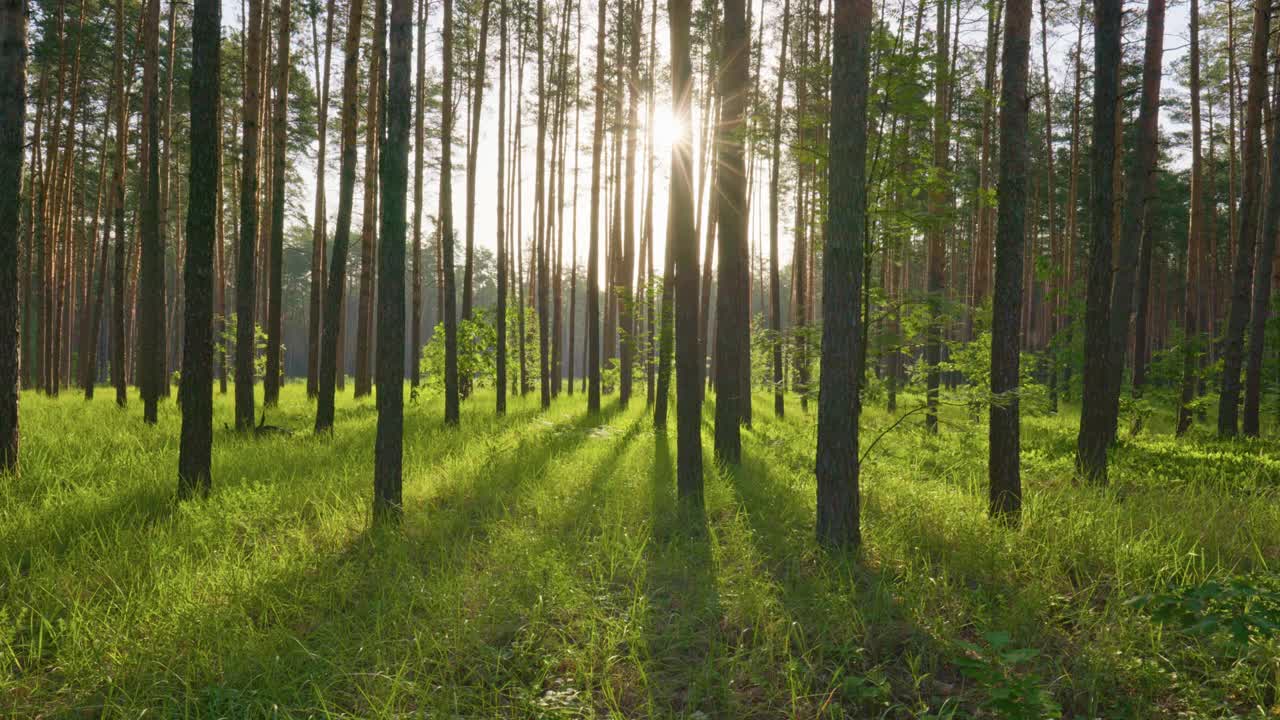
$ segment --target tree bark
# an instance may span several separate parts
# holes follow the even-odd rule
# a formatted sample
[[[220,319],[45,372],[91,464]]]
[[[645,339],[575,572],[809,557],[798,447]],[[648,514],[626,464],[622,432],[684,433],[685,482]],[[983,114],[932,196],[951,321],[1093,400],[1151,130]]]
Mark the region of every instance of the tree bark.
[[[499,68],[497,154],[497,269],[496,348],[496,374],[495,391],[497,416],[506,414],[507,386],[507,332],[508,256],[507,252],[505,191],[506,185],[506,155],[507,39],[507,18],[508,10],[506,0],[499,0]]]
[[[379,248],[377,386],[377,405],[378,415],[375,446],[375,487],[373,513],[375,520],[398,521],[402,514],[403,406],[404,364],[406,199],[408,178],[408,153],[410,118],[410,57],[412,41],[412,0],[391,0],[389,36],[390,48],[386,89],[386,132],[381,161],[381,241]],[[381,48],[387,40],[380,36],[377,41]]]
[[[3,0],[0,4],[0,183],[11,189],[0,197],[0,473],[17,472],[19,465],[19,295],[18,291],[19,219],[26,124],[27,23],[25,2],[21,0]]]
[[[273,168],[272,173],[273,191],[269,269],[267,347],[264,383],[264,406],[272,407],[277,405],[282,377],[282,324],[283,292],[282,279],[287,147],[288,97],[289,90],[291,18],[290,0],[280,0],[279,6],[276,93],[273,121]]]
[[[363,0],[351,0],[344,51],[342,129],[339,201],[329,270],[325,289],[326,301],[322,314],[323,326],[318,384],[319,389],[315,427],[317,433],[332,431],[334,420],[335,385],[344,363],[340,354],[348,246],[352,219],[352,210],[357,158],[358,80],[359,43],[363,12]]]
[[[604,108],[604,75],[607,49],[606,45],[605,2],[601,0],[598,4],[597,29],[597,49],[593,112],[592,169],[590,224],[587,266],[587,338],[588,413],[600,412],[601,394],[600,363],[600,339],[599,254],[601,211],[600,205]],[[687,38],[688,0],[669,0],[677,4],[683,3],[685,10],[685,37]],[[676,32],[673,28],[673,41]],[[687,40],[685,53],[687,58]]]
[[[1105,482],[1108,444],[1106,401],[1112,272],[1112,252],[1114,217],[1114,186],[1110,179],[1114,174],[1117,125],[1121,31],[1121,3],[1117,0],[1096,0],[1092,164],[1092,227],[1085,315],[1084,391],[1076,460],[1077,470],[1090,481]]]
[[[769,211],[770,215],[769,264],[769,291],[772,369],[772,380],[774,388],[774,415],[781,419],[785,412],[785,386],[783,365],[782,320],[780,280],[779,239],[781,152],[781,139],[783,127],[783,102],[788,43],[790,30],[790,0],[784,0],[781,30],[781,46],[778,69],[778,80],[774,100],[774,109],[772,123],[772,142]]]
[[[692,85],[690,54],[690,0],[668,0],[671,56],[673,116],[677,134],[672,146],[669,212],[669,242],[674,259],[675,285],[677,400],[677,492],[682,503],[700,515],[703,509],[702,448],[701,441],[702,389],[702,359],[698,336],[699,283],[696,233],[693,218],[690,100]]]
[[[746,25],[744,0],[725,0],[724,7],[721,72],[718,79],[722,117],[718,125],[716,190],[719,240],[716,336],[716,372],[714,378],[716,393],[715,436],[716,457],[721,462],[738,464],[741,457],[740,423],[744,401],[742,375],[746,368],[739,341],[750,308],[742,302],[747,255],[746,185],[743,142],[749,86],[750,38]]]
[[[1245,379],[1244,414],[1241,430],[1245,436],[1258,437],[1260,433],[1260,408],[1262,389],[1262,370],[1266,325],[1270,310],[1273,259],[1275,258],[1276,235],[1280,230],[1280,144],[1280,99],[1272,105],[1269,163],[1269,177],[1264,222],[1259,238],[1258,257],[1253,280],[1252,311],[1250,316],[1249,343]],[[1280,60],[1276,60],[1275,70],[1280,72]]]
[[[926,290],[929,312],[929,323],[926,329],[924,360],[926,368],[926,402],[925,427],[929,432],[938,433],[938,408],[940,376],[939,364],[942,360],[945,280],[945,244],[951,210],[948,191],[942,186],[949,182],[950,113],[948,107],[951,80],[949,58],[949,16],[947,0],[942,0],[937,10],[936,46],[934,59],[935,87],[933,127],[933,167],[935,188],[930,192],[929,203],[932,226],[929,231],[926,256]]]
[[[1245,328],[1249,321],[1258,217],[1261,192],[1261,141],[1262,107],[1267,97],[1267,42],[1258,40],[1269,37],[1272,8],[1266,0],[1256,0],[1254,8],[1253,45],[1249,66],[1249,86],[1246,106],[1244,153],[1244,185],[1240,209],[1239,232],[1236,241],[1227,327],[1223,347],[1223,367],[1218,414],[1218,435],[1223,438],[1234,437],[1238,430],[1240,383]]]
[[[989,414],[989,513],[993,518],[1016,524],[1020,514],[1022,496],[1020,474],[1020,351],[1018,319],[1021,310],[1029,162],[1027,117],[1029,104],[1027,86],[1032,8],[1030,0],[1007,0],[1004,21],[1004,48],[1001,66],[1001,94],[999,128],[1000,157],[995,258],[996,262],[992,327],[991,384],[992,399]]]
[[[828,176],[828,229],[823,276],[823,333],[815,471],[817,486],[817,539],[821,545],[836,548],[850,548],[860,544],[858,430],[860,378],[856,370],[862,318],[860,309],[866,226],[866,137],[872,0],[836,0],[833,33],[830,129]]]
[[[236,300],[237,311],[235,414],[237,431],[251,431],[254,423],[255,288],[255,243],[258,233],[258,191],[260,87],[259,65],[261,54],[261,0],[249,0],[249,26],[246,55],[242,120],[242,140],[239,253],[237,259],[237,277]]]
[[[453,123],[454,60],[453,55],[453,0],[443,0],[443,92],[441,122],[440,217],[440,239],[443,249],[444,324],[446,333],[445,352],[445,424],[457,425],[460,421],[456,297],[454,267],[454,243],[452,221],[451,158]]]
[[[191,110],[189,188],[185,262],[184,344],[181,376],[182,422],[178,468],[180,497],[208,494],[211,483],[213,348],[213,291],[214,244],[216,233],[218,155],[221,29],[221,3],[217,0],[197,0],[194,6],[192,34],[192,70],[190,92]]]
[[[372,393],[372,368],[374,339],[374,300],[377,264],[380,145],[384,95],[383,89],[386,18],[386,5],[384,1],[375,0],[374,42],[370,47],[371,56],[368,98],[366,116],[366,155],[364,171],[364,186],[358,309],[357,321],[355,377],[354,395],[357,399]]]
[[[412,268],[412,313],[411,317],[409,371],[411,388],[416,389],[420,383],[420,363],[422,344],[423,300],[422,291],[422,243],[421,228],[425,163],[426,42],[429,8],[429,0],[419,0],[417,31],[415,99],[414,116],[414,200],[412,222],[413,243]]]
[[[1126,366],[1125,356],[1128,345],[1135,281],[1148,203],[1155,194],[1155,175],[1158,147],[1158,128],[1164,28],[1165,0],[1148,0],[1146,42],[1143,69],[1143,88],[1137,128],[1136,158],[1130,168],[1125,196],[1125,209],[1111,296],[1110,323],[1110,339],[1107,354],[1105,425],[1101,430],[1105,435],[1108,446],[1116,439],[1123,371]]]
[[[328,0],[325,13],[324,58],[322,72],[317,68],[320,91],[318,110],[318,145],[316,165],[316,196],[313,224],[311,275],[309,284],[308,357],[307,395],[310,399],[318,395],[319,359],[323,312],[322,301],[325,291],[324,263],[326,255],[327,233],[326,183],[327,171],[327,139],[329,110],[331,57],[334,13],[334,0]],[[313,40],[316,31],[314,16],[312,20]],[[320,51],[318,45],[315,50],[317,57]]]
[[[158,100],[158,62],[159,0],[151,0],[144,28],[147,35],[143,75],[143,95],[146,156],[143,168],[145,179],[141,213],[141,246],[139,284],[139,383],[144,404],[144,421],[150,424],[157,423],[157,403],[163,391],[165,358],[163,341],[164,311],[163,293],[164,283],[164,249],[161,235]]]
[[[482,0],[478,50],[475,58],[474,77],[471,86],[471,113],[467,152],[467,182],[466,228],[462,302],[462,320],[469,320],[472,314],[473,298],[474,253],[477,159],[481,115],[487,57],[487,38],[491,0]]]

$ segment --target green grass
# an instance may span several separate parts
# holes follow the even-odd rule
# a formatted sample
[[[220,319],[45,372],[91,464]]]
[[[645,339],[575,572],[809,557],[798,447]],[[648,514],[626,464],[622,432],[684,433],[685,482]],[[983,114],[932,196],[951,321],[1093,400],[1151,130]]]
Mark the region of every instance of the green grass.
[[[370,530],[374,404],[341,398],[333,438],[311,437],[312,407],[295,383],[267,419],[297,434],[246,440],[229,431],[230,399],[215,398],[214,492],[206,501],[175,502],[178,410],[165,403],[156,429],[143,426],[137,404],[121,413],[104,392],[93,403],[23,394],[23,473],[0,482],[0,717],[628,717],[750,718],[1010,716],[998,703],[1026,689],[1045,691],[1068,717],[1263,717],[1274,706],[1279,652],[1275,640],[1236,645],[1223,635],[1192,635],[1156,623],[1127,599],[1210,578],[1273,572],[1280,563],[1280,447],[1273,441],[1221,445],[1202,434],[1174,443],[1163,415],[1117,450],[1109,489],[1081,487],[1072,482],[1075,413],[1024,420],[1025,518],[1021,531],[995,526],[985,518],[986,428],[949,407],[942,437],[927,437],[914,416],[877,444],[862,471],[864,549],[855,556],[828,556],[812,541],[814,417],[790,403],[786,421],[772,419],[770,398],[757,398],[755,428],[744,433],[744,464],[733,471],[710,466],[710,409],[704,424],[708,463],[705,519],[681,513],[674,498],[674,436],[654,436],[643,404],[588,419],[580,396],[562,398],[545,414],[531,395],[498,421],[486,393],[465,403],[461,429],[444,428],[438,398],[407,408],[403,529]],[[862,419],[867,442],[893,419],[873,408]]]

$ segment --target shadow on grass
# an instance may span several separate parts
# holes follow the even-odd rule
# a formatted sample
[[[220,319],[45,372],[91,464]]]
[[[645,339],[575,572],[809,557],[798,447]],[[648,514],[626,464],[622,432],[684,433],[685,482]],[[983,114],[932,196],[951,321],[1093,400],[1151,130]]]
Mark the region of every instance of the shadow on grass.
[[[575,415],[544,430],[529,428],[516,441],[464,470],[428,496],[425,504],[406,507],[403,527],[367,527],[280,575],[246,586],[223,604],[203,609],[193,617],[189,633],[223,653],[214,664],[193,661],[185,668],[180,658],[138,658],[130,672],[117,673],[110,686],[93,690],[99,698],[122,692],[131,707],[178,706],[198,715],[255,716],[277,706],[292,713],[350,713],[362,717],[384,715],[404,702],[439,702],[445,695],[414,685],[414,678],[423,674],[455,695],[484,696],[498,693],[497,683],[527,680],[508,667],[515,663],[533,664],[500,646],[505,618],[484,618],[486,599],[465,592],[485,570],[484,558],[494,552],[492,528],[519,508],[519,498],[549,477],[548,469],[558,455],[570,454],[593,437],[594,429],[618,413],[608,407],[600,415]],[[638,430],[638,425],[612,442],[616,444],[565,519],[587,512],[613,461]],[[155,670],[156,659],[175,664],[169,673]],[[430,633],[433,622],[450,629],[452,636]],[[437,604],[443,598],[457,599],[442,610]]]
[[[799,489],[775,474],[771,467],[747,451],[740,466],[725,466],[720,469],[737,495],[738,511],[749,525],[752,545],[772,580],[777,599],[791,623],[785,639],[785,662],[793,668],[790,682],[808,691],[791,697],[792,711],[814,717],[862,716],[896,706],[898,715],[920,712],[924,703],[935,708],[948,700],[930,697],[929,687],[946,688],[963,682],[956,668],[946,659],[950,653],[933,635],[906,616],[893,583],[867,557],[864,552],[820,549],[813,537],[814,507]],[[925,673],[930,677],[928,686],[920,685]]]
[[[730,704],[728,680],[719,669],[727,641],[722,632],[723,621],[711,535],[703,509],[683,503],[675,496],[675,470],[667,434],[655,433],[653,465],[650,480],[651,510],[651,534],[646,549],[645,595],[647,604],[642,662],[646,670],[645,715],[657,717],[682,716],[703,711],[713,717],[722,716]]]

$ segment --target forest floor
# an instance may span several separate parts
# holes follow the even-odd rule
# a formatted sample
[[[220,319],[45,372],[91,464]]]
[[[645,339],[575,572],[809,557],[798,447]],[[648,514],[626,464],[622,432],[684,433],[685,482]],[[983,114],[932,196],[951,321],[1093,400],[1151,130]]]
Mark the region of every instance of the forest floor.
[[[542,414],[533,393],[497,420],[486,392],[465,403],[461,429],[444,428],[439,398],[407,408],[403,529],[369,530],[375,412],[373,400],[340,399],[334,437],[312,437],[313,407],[294,383],[267,420],[296,434],[244,439],[228,429],[231,396],[215,396],[214,490],[209,499],[179,504],[175,499],[179,411],[167,401],[157,428],[144,427],[137,401],[121,413],[105,391],[89,405],[69,391],[59,400],[22,395],[23,474],[0,481],[0,717],[812,718],[817,717],[1263,717],[1275,711],[1280,645],[1275,639],[1162,624],[1133,597],[1199,587],[1188,607],[1213,610],[1230,629],[1234,601],[1262,628],[1280,593],[1266,578],[1280,566],[1280,443],[1218,443],[1203,431],[1175,442],[1161,412],[1116,451],[1109,488],[1083,487],[1073,483],[1074,409],[1023,421],[1025,513],[1021,531],[994,525],[985,517],[986,429],[961,407],[948,407],[941,436],[925,436],[917,413],[874,446],[862,471],[864,549],[855,555],[827,555],[813,542],[815,413],[790,399],[785,422],[773,419],[771,397],[757,396],[754,429],[744,432],[744,464],[728,471],[710,463],[711,408],[703,427],[707,457],[705,518],[679,512],[674,495],[675,434],[654,435],[642,397],[624,412],[611,397],[599,418],[586,417],[582,394],[562,398]],[[863,415],[864,447],[895,420],[877,403]]]

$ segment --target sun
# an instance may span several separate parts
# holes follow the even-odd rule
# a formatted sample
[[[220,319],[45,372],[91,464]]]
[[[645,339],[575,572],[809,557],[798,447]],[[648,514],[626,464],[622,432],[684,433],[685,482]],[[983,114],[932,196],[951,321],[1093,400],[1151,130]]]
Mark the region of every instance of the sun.
[[[671,107],[668,103],[663,102],[655,105],[654,112],[654,125],[653,130],[654,152],[661,156],[668,155],[672,147],[680,137],[681,125],[676,120]]]

